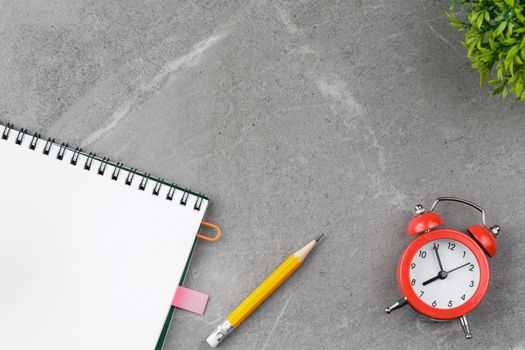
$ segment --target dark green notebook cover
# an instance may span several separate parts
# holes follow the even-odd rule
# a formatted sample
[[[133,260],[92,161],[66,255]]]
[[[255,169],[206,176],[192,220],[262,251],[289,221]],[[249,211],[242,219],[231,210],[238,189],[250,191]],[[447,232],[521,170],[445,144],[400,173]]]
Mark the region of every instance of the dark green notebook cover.
[[[162,350],[164,346],[170,326],[171,326],[172,319],[176,308],[171,305],[167,318],[165,322],[160,336],[157,344],[154,350]],[[179,285],[182,285],[187,274],[192,257],[195,250],[196,244],[198,239],[196,237],[189,257],[180,281],[179,280]]]

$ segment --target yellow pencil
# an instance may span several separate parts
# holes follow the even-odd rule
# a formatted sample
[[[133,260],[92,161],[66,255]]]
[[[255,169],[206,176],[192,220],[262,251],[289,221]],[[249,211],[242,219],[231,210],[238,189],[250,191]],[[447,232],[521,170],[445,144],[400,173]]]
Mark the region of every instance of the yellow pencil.
[[[230,334],[262,303],[290,276],[295,272],[312,250],[323,235],[322,233],[305,246],[293,254],[287,259],[269,276],[234,310],[227,317],[213,332],[207,339],[208,344],[215,348],[224,338]]]

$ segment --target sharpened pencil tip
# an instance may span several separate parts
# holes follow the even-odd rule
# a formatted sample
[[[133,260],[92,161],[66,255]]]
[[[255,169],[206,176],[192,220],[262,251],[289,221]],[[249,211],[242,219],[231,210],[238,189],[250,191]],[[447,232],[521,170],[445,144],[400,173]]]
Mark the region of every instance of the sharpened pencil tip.
[[[313,239],[317,242],[319,242],[319,241],[324,235],[325,234],[321,232],[321,233]]]

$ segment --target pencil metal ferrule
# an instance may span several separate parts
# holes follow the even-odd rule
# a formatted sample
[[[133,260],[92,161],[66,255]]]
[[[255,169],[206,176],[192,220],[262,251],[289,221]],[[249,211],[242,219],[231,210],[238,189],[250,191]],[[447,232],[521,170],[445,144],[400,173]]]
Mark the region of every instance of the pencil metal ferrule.
[[[232,325],[227,319],[220,324],[216,327],[216,328],[210,335],[207,339],[208,344],[213,347],[216,347],[221,341],[234,331],[235,328]]]

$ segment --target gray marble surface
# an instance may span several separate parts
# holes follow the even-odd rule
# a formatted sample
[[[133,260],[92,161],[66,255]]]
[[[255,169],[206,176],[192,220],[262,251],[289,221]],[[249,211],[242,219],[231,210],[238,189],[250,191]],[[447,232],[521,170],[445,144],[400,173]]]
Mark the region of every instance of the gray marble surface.
[[[227,349],[403,349],[408,348],[525,349],[525,281],[523,224],[525,205],[524,103],[490,96],[490,88],[479,87],[477,73],[472,70],[459,41],[462,36],[450,28],[444,15],[448,1],[397,0],[381,1],[99,1],[2,1],[0,15],[0,118],[129,164],[207,194],[213,200],[206,219],[221,225],[225,234],[218,244],[199,243],[186,284],[211,295],[204,317],[177,311],[166,349],[207,349],[204,339],[220,320],[284,259],[320,230],[328,236],[299,271],[220,347]],[[419,202],[428,205],[438,195],[457,195],[478,202],[487,209],[489,222],[501,224],[500,251],[491,261],[492,277],[486,300],[469,316],[475,338],[466,342],[458,322],[432,324],[407,307],[387,317],[383,308],[399,297],[395,276],[396,262],[410,240],[404,232],[413,206]],[[449,225],[460,229],[479,220],[475,213],[451,206],[442,211]]]

